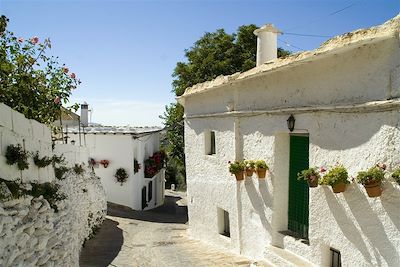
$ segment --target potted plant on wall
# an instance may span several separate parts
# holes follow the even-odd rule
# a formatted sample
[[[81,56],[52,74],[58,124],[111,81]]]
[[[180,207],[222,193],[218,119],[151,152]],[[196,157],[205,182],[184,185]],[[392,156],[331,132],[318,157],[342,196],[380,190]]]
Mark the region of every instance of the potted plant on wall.
[[[135,160],[134,158],[134,173],[140,172],[139,171],[141,167],[141,166],[136,158]]]
[[[320,182],[320,184],[325,185],[329,185],[331,186],[334,193],[340,193],[345,191],[346,190],[346,186],[350,183],[348,179],[348,173],[345,167],[341,165],[337,166],[336,166],[329,170],[327,174],[323,176]]]
[[[109,160],[104,159],[100,161],[100,164],[102,164],[104,168],[107,168],[110,162],[109,161]]]
[[[255,172],[256,172],[259,179],[261,179],[265,178],[266,174],[266,171],[270,169],[264,160],[256,160],[254,166],[255,164]]]
[[[245,166],[244,162],[237,161],[233,162],[228,161],[229,167],[229,171],[230,173],[235,175],[237,181],[240,181],[244,179],[244,176]]]
[[[252,176],[255,169],[255,161],[251,160],[244,160],[245,168],[246,177],[248,177]]]
[[[396,168],[398,169],[395,169],[391,176],[392,176],[392,177],[397,183],[398,184],[400,185],[400,168]]]
[[[127,181],[128,175],[125,169],[123,168],[118,168],[116,171],[115,175],[114,175],[118,183],[119,182],[121,185],[122,187],[123,183]]]
[[[377,166],[375,166],[366,171],[362,171],[358,172],[356,179],[358,183],[362,184],[365,188],[369,197],[378,197],[381,195],[382,191],[381,184],[385,174],[384,172],[384,168]]]
[[[318,186],[318,182],[320,178],[320,174],[318,173],[317,168],[313,167],[305,170],[303,170],[297,174],[297,179],[307,181],[308,184],[310,188],[316,187]]]

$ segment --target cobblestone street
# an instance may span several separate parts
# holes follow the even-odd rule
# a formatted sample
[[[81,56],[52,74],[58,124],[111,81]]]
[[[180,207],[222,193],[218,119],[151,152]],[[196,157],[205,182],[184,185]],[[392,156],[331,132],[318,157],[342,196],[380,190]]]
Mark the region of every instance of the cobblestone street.
[[[81,253],[80,266],[85,267],[115,266],[119,267],[130,266],[186,266],[194,267],[219,266],[271,266],[264,262],[255,263],[244,257],[236,255],[188,238],[186,231],[188,227],[187,222],[187,210],[184,197],[181,193],[167,192],[166,202],[163,206],[151,211],[137,212],[121,206],[110,204],[108,208],[108,216],[102,227],[93,239],[87,241]]]

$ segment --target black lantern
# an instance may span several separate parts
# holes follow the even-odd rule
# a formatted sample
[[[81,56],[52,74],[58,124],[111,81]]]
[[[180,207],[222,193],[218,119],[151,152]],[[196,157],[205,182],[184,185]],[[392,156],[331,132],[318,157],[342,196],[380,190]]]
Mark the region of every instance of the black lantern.
[[[294,130],[295,124],[295,119],[293,115],[291,114],[287,120],[287,125],[290,132],[292,132]]]

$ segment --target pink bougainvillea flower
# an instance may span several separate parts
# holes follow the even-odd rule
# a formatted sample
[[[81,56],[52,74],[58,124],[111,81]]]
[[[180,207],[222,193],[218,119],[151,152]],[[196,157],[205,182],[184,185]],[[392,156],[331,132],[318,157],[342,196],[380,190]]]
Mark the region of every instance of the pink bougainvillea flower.
[[[66,67],[64,67],[63,70],[64,73],[68,73],[69,71],[70,70]]]
[[[75,79],[76,77],[75,73],[71,73],[70,76],[71,78]]]
[[[19,44],[20,43],[24,42],[24,38],[20,37],[18,39]]]
[[[32,37],[30,41],[31,41],[32,44],[37,44],[39,42],[39,38],[37,36],[33,36],[35,37]]]
[[[61,99],[58,95],[54,100],[55,105],[56,104],[60,104],[61,100]]]

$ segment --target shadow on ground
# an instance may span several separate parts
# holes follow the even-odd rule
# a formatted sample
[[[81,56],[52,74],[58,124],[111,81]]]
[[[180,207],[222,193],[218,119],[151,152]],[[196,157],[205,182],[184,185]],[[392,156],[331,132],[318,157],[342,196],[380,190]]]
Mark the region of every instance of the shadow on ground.
[[[111,216],[133,219],[143,221],[162,223],[170,223],[185,224],[188,220],[187,210],[187,206],[183,206],[176,204],[182,197],[172,196],[165,196],[164,205],[148,211],[136,211],[128,207],[123,206],[112,203],[109,202],[107,206],[107,214]]]
[[[79,266],[84,267],[96,267],[109,266],[114,259],[120,251],[123,243],[123,237],[122,230],[118,226],[119,223],[115,221],[110,219],[106,219],[103,223],[99,231],[94,238],[87,241],[81,251],[80,260]]]

